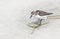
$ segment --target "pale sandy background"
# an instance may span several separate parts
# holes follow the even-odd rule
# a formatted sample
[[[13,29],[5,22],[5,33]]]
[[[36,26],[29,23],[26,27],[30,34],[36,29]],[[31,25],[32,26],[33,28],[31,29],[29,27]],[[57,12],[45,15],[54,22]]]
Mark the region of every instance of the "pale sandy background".
[[[28,23],[30,14],[31,11],[39,9],[42,10],[49,12],[55,13],[52,15],[60,15],[60,0],[0,0],[0,39],[60,39],[60,19],[50,19],[49,21],[50,23],[42,26],[38,29],[36,29],[36,31],[32,34],[30,34],[32,30],[32,29],[27,26],[26,24]]]

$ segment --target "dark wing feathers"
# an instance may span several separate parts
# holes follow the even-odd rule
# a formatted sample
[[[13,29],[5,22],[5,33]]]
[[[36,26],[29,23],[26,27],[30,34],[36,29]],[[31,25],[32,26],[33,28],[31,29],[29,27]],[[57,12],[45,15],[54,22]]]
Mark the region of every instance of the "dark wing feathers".
[[[37,10],[37,13],[38,11],[40,16],[49,15],[53,14],[54,13],[50,13],[43,11],[41,11]]]

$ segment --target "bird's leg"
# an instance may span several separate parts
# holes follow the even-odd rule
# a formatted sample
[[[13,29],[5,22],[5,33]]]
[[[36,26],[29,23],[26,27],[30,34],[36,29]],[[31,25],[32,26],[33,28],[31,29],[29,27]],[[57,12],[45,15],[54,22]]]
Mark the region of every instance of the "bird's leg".
[[[40,19],[40,23],[38,25],[40,26],[42,22],[42,19]]]

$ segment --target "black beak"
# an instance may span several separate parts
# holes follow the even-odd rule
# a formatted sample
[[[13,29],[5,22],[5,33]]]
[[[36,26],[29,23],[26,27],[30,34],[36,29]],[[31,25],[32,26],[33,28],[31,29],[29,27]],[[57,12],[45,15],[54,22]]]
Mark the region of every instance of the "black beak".
[[[32,14],[30,17],[31,20],[32,16]]]

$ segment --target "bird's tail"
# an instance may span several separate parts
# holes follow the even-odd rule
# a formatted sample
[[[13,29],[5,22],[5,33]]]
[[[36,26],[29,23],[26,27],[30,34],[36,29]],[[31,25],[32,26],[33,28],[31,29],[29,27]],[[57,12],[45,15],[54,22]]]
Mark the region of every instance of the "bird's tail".
[[[54,13],[49,13],[45,15],[50,15]]]

